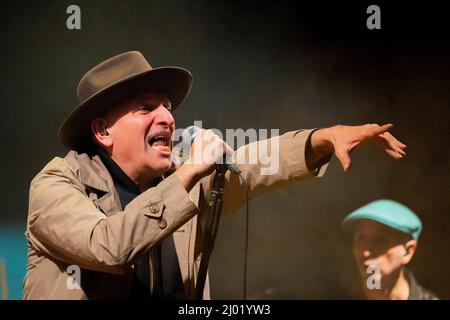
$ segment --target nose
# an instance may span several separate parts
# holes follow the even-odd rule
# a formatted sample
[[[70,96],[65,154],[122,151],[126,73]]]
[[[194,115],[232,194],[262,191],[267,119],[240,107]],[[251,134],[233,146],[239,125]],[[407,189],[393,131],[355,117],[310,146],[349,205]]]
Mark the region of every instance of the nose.
[[[166,126],[172,129],[174,128],[175,122],[171,112],[165,107],[165,106],[161,105],[155,110],[155,116],[154,123],[158,125],[165,126]]]
[[[363,257],[366,258],[370,257],[371,253],[369,250],[364,250],[363,253]]]

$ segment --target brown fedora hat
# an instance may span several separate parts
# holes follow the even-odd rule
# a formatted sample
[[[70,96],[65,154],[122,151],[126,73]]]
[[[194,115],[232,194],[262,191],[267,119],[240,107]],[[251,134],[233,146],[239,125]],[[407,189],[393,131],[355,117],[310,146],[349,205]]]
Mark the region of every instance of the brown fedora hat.
[[[77,93],[80,104],[64,121],[59,130],[59,138],[63,145],[79,152],[85,152],[90,150],[92,146],[90,123],[94,118],[99,116],[105,111],[124,99],[148,90],[155,90],[165,93],[171,102],[173,110],[180,105],[189,93],[192,86],[192,75],[188,70],[177,67],[165,67],[153,68],[139,51],[131,51],[113,57],[95,66],[84,75],[78,85]]]

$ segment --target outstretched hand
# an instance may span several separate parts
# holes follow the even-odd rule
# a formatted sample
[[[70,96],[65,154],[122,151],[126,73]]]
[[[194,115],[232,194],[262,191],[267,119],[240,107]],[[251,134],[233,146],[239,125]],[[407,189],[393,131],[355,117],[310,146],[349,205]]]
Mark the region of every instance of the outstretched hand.
[[[367,124],[359,126],[347,126],[339,125],[324,129],[321,129],[313,133],[311,140],[313,150],[325,150],[329,152],[334,152],[341,164],[345,172],[349,170],[351,166],[351,160],[349,154],[352,151],[363,142],[367,140],[372,141],[386,152],[390,156],[395,159],[400,159],[407,154],[405,152],[406,145],[397,140],[393,135],[388,132],[393,126],[392,124],[379,125],[377,124]]]

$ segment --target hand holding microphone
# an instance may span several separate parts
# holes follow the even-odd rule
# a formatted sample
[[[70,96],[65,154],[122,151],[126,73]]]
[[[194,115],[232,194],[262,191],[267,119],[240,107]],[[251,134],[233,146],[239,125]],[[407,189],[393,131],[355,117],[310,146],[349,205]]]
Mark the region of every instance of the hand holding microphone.
[[[182,136],[183,142],[186,145],[191,144],[189,156],[186,160],[175,173],[188,191],[202,178],[212,173],[216,168],[217,164],[226,164],[228,169],[234,172],[240,172],[236,165],[231,163],[227,155],[231,155],[233,151],[230,146],[211,130],[206,130],[192,126],[185,129]]]

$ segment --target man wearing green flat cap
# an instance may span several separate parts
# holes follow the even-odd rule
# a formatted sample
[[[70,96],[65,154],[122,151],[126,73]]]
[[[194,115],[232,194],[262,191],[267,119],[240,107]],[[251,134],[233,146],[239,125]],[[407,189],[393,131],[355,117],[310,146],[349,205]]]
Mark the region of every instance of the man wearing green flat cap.
[[[342,222],[343,230],[353,233],[353,253],[362,282],[365,296],[371,300],[379,299],[392,300],[433,300],[437,298],[433,293],[425,289],[418,284],[413,275],[405,266],[411,261],[417,248],[418,239],[422,229],[422,223],[418,216],[406,206],[391,200],[384,199],[371,202],[350,213]]]

